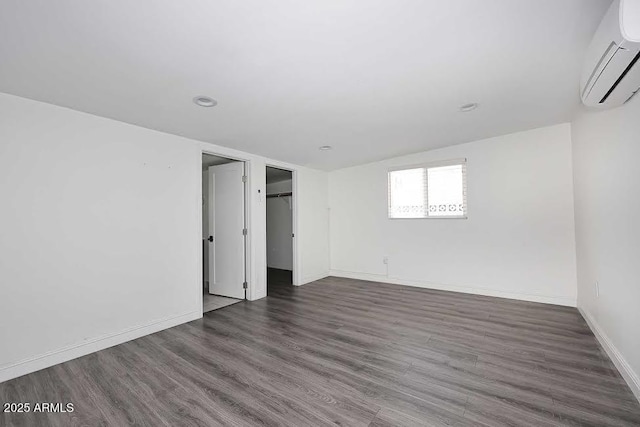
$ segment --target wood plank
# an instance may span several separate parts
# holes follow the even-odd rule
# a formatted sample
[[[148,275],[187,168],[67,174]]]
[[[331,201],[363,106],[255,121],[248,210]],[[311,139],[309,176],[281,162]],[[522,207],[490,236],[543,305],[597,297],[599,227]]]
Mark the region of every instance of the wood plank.
[[[0,384],[0,402],[74,402],[75,413],[0,414],[0,426],[140,425],[144,426],[291,425],[407,426],[430,425],[489,426],[512,425],[552,426],[571,425],[640,425],[640,406],[578,312],[573,308],[340,278],[326,278],[299,288],[290,285],[291,273],[271,272],[267,299],[253,302],[243,301],[206,314],[201,319]]]

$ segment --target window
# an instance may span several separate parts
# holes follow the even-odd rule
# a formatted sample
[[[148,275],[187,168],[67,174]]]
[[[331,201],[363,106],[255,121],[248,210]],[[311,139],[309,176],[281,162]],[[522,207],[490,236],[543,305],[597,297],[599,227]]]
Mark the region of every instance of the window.
[[[466,159],[438,163],[430,165],[393,170],[388,172],[388,217],[392,219],[405,218],[466,218]]]

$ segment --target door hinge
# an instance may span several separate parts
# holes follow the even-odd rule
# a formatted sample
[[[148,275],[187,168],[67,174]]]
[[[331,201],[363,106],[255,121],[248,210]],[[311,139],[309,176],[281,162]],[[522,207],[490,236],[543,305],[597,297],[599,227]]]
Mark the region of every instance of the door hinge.
[[[242,230],[242,234],[246,236],[248,234],[248,230],[249,229],[245,228]]]
[[[244,175],[242,177],[242,182],[245,183],[247,182],[247,177],[248,176]]]
[[[243,289],[247,289],[248,288],[248,284],[247,282],[243,282]]]

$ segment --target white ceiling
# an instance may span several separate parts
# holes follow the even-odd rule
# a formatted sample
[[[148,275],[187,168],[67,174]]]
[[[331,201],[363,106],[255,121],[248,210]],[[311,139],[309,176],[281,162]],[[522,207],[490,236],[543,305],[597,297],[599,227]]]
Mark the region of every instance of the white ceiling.
[[[138,125],[317,168],[332,169],[570,120],[579,103],[578,84],[583,54],[610,0],[318,0],[308,1],[286,0],[163,0],[147,1],[113,0],[102,2],[79,0],[0,0],[0,91],[55,104]],[[196,107],[191,100],[196,95],[209,95],[220,102],[215,108]],[[476,111],[463,114],[456,109],[468,101],[481,103]],[[333,145],[332,152],[318,151],[320,145]]]

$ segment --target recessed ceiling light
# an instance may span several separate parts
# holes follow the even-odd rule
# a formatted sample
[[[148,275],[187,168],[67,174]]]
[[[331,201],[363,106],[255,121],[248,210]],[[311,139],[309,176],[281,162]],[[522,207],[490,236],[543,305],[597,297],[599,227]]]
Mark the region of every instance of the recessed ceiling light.
[[[319,150],[326,151],[331,150],[332,148],[332,146],[326,145],[325,146],[321,146],[320,145]]]
[[[214,99],[210,97],[204,96],[195,96],[197,97],[193,98],[193,102],[197,105],[203,107],[213,107],[217,105],[217,101]]]
[[[478,104],[476,103],[469,103],[461,106],[459,109],[460,112],[469,112],[475,110],[478,106]]]

